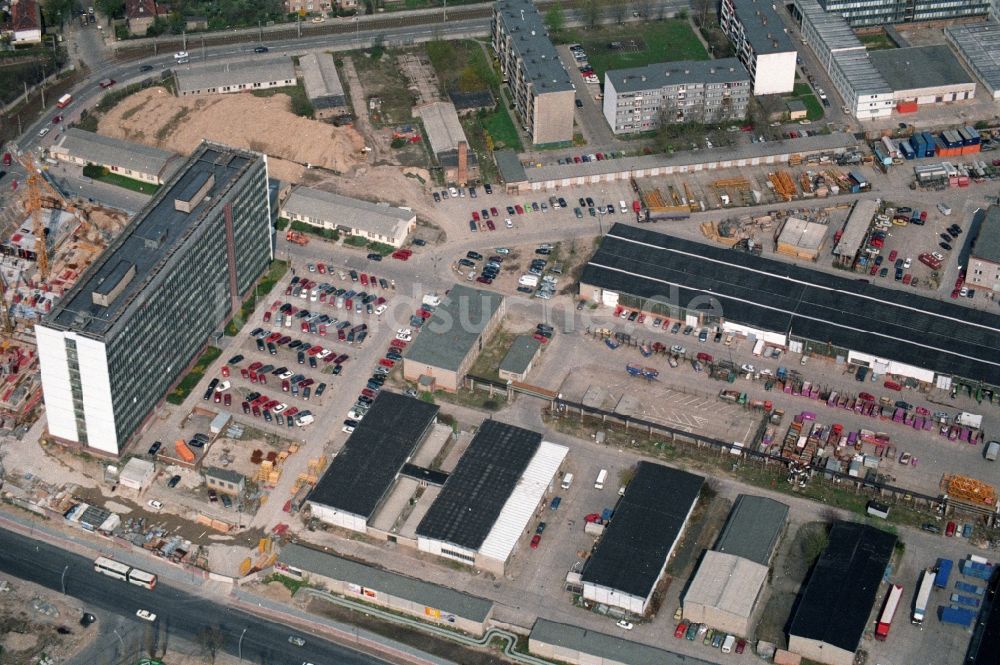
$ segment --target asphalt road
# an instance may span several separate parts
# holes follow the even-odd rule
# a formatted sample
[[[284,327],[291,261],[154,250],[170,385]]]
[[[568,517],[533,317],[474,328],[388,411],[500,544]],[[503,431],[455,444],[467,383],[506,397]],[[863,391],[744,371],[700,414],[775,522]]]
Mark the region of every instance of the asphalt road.
[[[109,615],[120,615],[130,624],[127,633],[130,638],[143,637],[146,631],[154,630],[198,644],[206,628],[218,627],[224,638],[221,651],[242,657],[246,662],[264,665],[299,665],[304,662],[346,665],[377,665],[385,661],[338,646],[317,636],[270,622],[160,582],[152,592],[94,572],[91,560],[0,528],[0,572],[59,591],[64,578],[66,594],[79,599],[86,611],[101,610]],[[152,624],[134,616],[140,608],[157,614],[156,622]],[[108,650],[127,648],[124,641],[112,640],[107,645]],[[291,635],[303,637],[305,644],[300,647],[288,643]]]

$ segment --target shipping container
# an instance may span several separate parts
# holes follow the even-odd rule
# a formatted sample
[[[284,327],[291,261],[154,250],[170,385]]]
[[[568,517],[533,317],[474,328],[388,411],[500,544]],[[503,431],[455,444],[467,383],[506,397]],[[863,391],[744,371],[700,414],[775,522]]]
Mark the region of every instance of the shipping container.
[[[913,148],[916,158],[924,158],[926,155],[926,141],[921,133],[916,133],[909,139],[911,147]]]
[[[942,623],[949,623],[969,627],[975,619],[977,614],[975,611],[961,608],[956,608],[943,606],[939,606],[938,616]]]
[[[915,152],[907,140],[904,140],[899,142],[899,152],[905,160],[911,160],[915,158]]]
[[[918,111],[918,105],[916,101],[902,101],[897,103],[896,108],[897,112],[902,114],[907,113],[913,113]]]
[[[935,156],[935,148],[936,146],[934,138],[929,132],[920,132],[923,139],[925,148],[924,155],[926,157],[931,157]]]
[[[186,443],[185,441],[178,439],[175,443],[175,450],[180,458],[189,463],[194,461],[195,457],[194,453]]]
[[[866,178],[857,170],[851,170],[849,173],[850,178],[857,186],[860,191],[867,191],[870,189],[870,185]]]
[[[879,163],[885,166],[890,166],[892,163],[892,159],[886,156],[883,151],[880,147],[880,145],[874,145],[873,149],[876,159]]]
[[[898,156],[898,152],[895,144],[887,137],[882,137],[881,142],[887,155],[890,157],[894,158]]]
[[[953,565],[953,560],[938,558],[936,569],[935,585],[937,588],[946,589],[948,586],[949,580]]]

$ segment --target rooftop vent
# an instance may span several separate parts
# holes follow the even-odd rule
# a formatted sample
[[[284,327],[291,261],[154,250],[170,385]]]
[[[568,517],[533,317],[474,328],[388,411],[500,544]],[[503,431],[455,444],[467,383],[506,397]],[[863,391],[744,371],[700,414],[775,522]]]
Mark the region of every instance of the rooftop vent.
[[[158,236],[151,238],[147,237],[143,239],[145,249],[155,250],[161,247],[166,241],[168,233],[167,229],[163,229]]]
[[[100,280],[96,287],[92,292],[92,303],[108,308],[132,280],[137,272],[135,264],[123,259],[118,261],[107,276]]]
[[[183,187],[174,201],[175,210],[190,214],[193,210],[202,200],[214,185],[214,174],[208,173],[202,173],[190,181],[187,185]]]

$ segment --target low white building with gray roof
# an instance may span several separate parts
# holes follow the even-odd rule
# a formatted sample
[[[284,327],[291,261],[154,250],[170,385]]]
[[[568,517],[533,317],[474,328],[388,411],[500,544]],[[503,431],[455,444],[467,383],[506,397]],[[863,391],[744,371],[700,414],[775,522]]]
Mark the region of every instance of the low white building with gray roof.
[[[444,625],[476,635],[483,635],[493,611],[493,601],[375,567],[297,544],[289,544],[282,547],[274,566],[275,572],[297,579],[321,582],[335,594],[379,606],[429,622]]]
[[[264,57],[232,62],[212,62],[173,66],[178,96],[206,94],[224,94],[291,86],[295,86],[297,81],[293,61],[288,56]]]
[[[436,101],[413,108],[413,116],[421,118],[431,150],[439,164],[445,171],[445,181],[461,184],[478,179],[479,172],[476,154],[470,147],[454,104],[450,102]],[[464,171],[460,174],[459,159],[460,151],[464,151],[466,161]]]
[[[815,0],[795,0],[795,9],[801,17],[802,40],[808,45],[829,75],[844,104],[844,111],[862,120],[891,116],[895,102],[894,90],[873,63],[868,52],[843,17],[825,12]]]
[[[156,148],[109,137],[77,128],[68,128],[49,149],[50,156],[80,166],[91,164],[107,168],[110,172],[137,180],[158,185],[163,184],[179,167],[183,160],[176,154]]]
[[[615,635],[611,635],[577,626],[540,618],[535,621],[529,636],[529,651],[532,655],[552,661],[575,664],[626,665],[709,665],[708,661],[664,650]]]
[[[424,326],[420,333],[405,352],[403,362],[403,376],[404,380],[432,384],[434,388],[456,393],[469,368],[500,325],[506,311],[505,297],[495,292],[472,288],[461,284],[455,284]]]
[[[944,29],[945,38],[965,65],[971,70],[993,99],[1000,100],[1000,23],[991,19],[983,23],[952,25]]]
[[[623,134],[655,130],[665,123],[703,122],[712,124],[745,118],[752,88],[751,76],[737,57],[709,61],[687,61],[652,64],[636,68],[609,70],[605,73],[603,113],[614,134]]]
[[[528,334],[522,334],[515,337],[508,351],[500,363],[498,370],[499,378],[504,381],[510,381],[523,382],[532,369],[541,349],[541,342]]]
[[[313,107],[317,118],[327,118],[347,112],[345,92],[332,55],[328,53],[310,53],[300,57],[299,63],[306,95]]]
[[[281,206],[280,215],[292,221],[297,221],[326,229],[335,230],[348,235],[357,236],[399,248],[416,226],[416,214],[411,210],[391,206],[386,203],[374,203],[308,187],[300,186],[291,193]]]

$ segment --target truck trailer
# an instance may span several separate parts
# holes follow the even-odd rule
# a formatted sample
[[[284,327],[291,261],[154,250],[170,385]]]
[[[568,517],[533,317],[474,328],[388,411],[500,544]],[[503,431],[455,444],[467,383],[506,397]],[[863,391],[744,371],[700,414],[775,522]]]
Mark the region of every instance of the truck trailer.
[[[924,571],[914,603],[914,609],[911,618],[911,623],[917,625],[921,625],[924,619],[929,601],[930,595],[933,588],[936,575],[934,570],[929,569]]]

